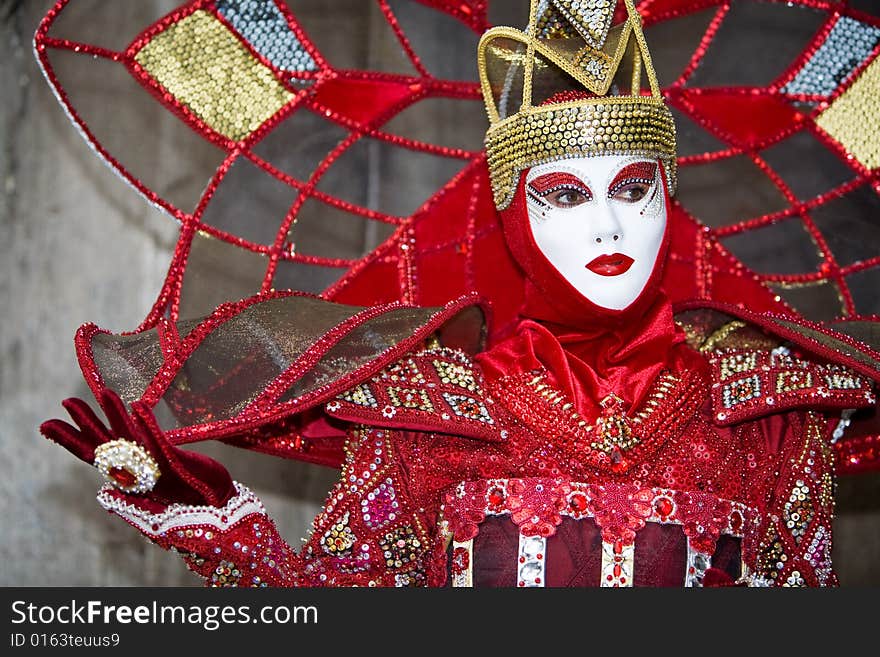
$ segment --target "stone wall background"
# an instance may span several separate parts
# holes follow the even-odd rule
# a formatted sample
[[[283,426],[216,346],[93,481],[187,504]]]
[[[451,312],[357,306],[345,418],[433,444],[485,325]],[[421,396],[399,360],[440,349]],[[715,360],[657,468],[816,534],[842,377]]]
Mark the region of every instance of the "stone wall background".
[[[0,0],[0,39],[6,54],[0,61],[0,273],[0,481],[0,585],[52,586],[57,585],[198,585],[177,557],[154,547],[121,522],[108,517],[93,500],[100,480],[94,470],[42,439],[36,428],[46,418],[64,416],[59,401],[69,396],[92,399],[76,364],[72,341],[76,328],[88,321],[115,332],[133,329],[146,315],[160,288],[176,237],[176,225],[124,184],[96,157],[68,121],[39,72],[31,50],[31,36],[52,0]],[[292,545],[305,531],[337,475],[333,470],[288,462],[219,445],[207,448],[228,466],[234,478],[249,484],[260,496]],[[863,476],[841,480],[836,528],[836,562],[843,585],[880,585],[880,476]],[[133,14],[156,15],[156,5],[176,5],[172,0],[141,0],[125,3]],[[152,130],[162,130],[173,118],[156,105],[147,116]],[[181,186],[189,184],[185,163],[170,164],[169,176],[179,176]],[[352,62],[371,55],[350,43]],[[316,8],[309,19],[318,22],[327,17]],[[342,3],[356,8],[362,0]]]

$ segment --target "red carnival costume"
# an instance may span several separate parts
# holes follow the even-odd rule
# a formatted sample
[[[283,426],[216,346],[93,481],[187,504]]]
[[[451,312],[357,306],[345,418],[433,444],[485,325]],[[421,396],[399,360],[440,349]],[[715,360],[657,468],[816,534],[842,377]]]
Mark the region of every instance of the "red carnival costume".
[[[832,441],[843,411],[874,406],[873,382],[880,379],[880,354],[862,341],[788,315],[760,313],[705,299],[673,306],[662,288],[672,231],[667,223],[656,261],[636,299],[617,311],[587,300],[546,257],[529,228],[527,170],[568,157],[638,154],[660,164],[650,179],[665,195],[676,183],[675,137],[671,116],[662,99],[635,7],[627,0],[615,11],[610,2],[535,1],[526,31],[498,27],[484,35],[479,50],[483,90],[492,123],[486,141],[492,186],[508,248],[524,276],[524,304],[508,335],[486,348],[484,321],[477,295],[462,297],[438,309],[396,303],[363,309],[294,294],[272,292],[222,307],[195,326],[157,318],[156,328],[119,340],[88,327],[77,338],[84,363],[105,362],[92,370],[109,429],[77,399],[65,404],[79,427],[52,419],[42,432],[103,472],[108,479],[98,501],[160,546],[177,551],[209,584],[289,586],[566,586],[833,585],[831,530],[835,463]],[[252,492],[231,480],[223,465],[178,446],[211,437],[263,451],[343,468],[301,552],[288,546]],[[126,391],[130,412],[110,387]]]

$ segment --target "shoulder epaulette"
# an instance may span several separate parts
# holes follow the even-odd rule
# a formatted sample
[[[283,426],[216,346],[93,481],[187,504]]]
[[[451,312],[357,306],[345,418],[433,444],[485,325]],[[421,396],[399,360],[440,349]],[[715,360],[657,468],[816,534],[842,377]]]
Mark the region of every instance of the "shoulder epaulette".
[[[467,355],[460,350],[439,347],[410,354],[386,368],[370,379],[340,394],[325,407],[329,414],[340,419],[385,427],[452,434],[492,441],[504,440],[507,433],[498,421],[503,412],[483,391],[482,374]]]
[[[817,362],[794,356],[785,347],[771,350],[723,349],[706,353],[711,369],[714,419],[718,424],[728,425],[774,413],[805,407],[818,410],[847,409],[866,407],[875,403],[871,380],[843,365]]]

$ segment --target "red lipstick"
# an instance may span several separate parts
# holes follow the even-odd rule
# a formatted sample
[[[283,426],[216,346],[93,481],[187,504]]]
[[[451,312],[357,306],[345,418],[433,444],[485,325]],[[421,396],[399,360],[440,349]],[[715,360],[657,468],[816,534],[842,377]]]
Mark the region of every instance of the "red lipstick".
[[[596,258],[586,265],[586,268],[595,273],[602,276],[616,276],[624,273],[629,270],[635,260],[621,253],[615,253],[608,255],[602,255]]]

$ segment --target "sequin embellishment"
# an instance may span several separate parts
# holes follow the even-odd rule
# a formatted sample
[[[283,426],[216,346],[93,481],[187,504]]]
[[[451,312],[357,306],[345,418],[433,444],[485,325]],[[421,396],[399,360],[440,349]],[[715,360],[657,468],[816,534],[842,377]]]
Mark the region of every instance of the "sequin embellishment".
[[[826,39],[791,81],[781,89],[785,93],[794,94],[829,95],[867,58],[880,39],[880,28],[868,25],[850,17],[841,16],[828,34]]]
[[[217,0],[217,11],[251,44],[253,48],[279,69],[300,72],[316,70],[316,64],[289,27],[285,18],[273,0]]]

